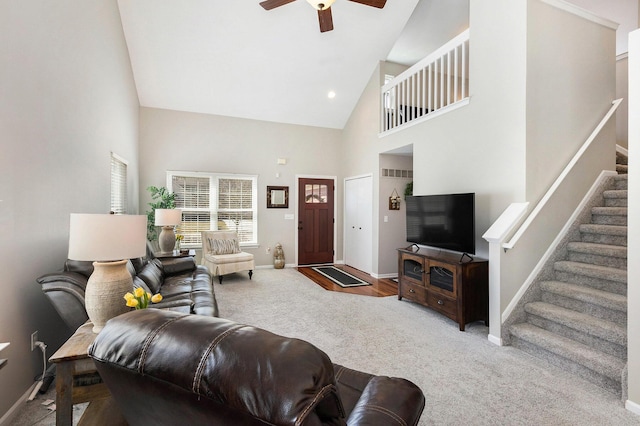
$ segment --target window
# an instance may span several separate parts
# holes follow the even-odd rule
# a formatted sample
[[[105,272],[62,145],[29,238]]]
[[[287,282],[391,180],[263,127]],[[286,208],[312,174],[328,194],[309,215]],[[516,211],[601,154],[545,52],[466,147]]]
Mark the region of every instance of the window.
[[[110,211],[116,214],[127,214],[127,162],[115,154],[111,152],[111,186]]]
[[[202,245],[200,231],[229,229],[236,231],[241,245],[250,245],[257,244],[257,175],[244,175],[190,172],[167,172],[167,186],[170,191],[176,194],[176,208],[183,210],[182,221],[177,230],[184,238],[181,245],[185,247],[198,247]]]

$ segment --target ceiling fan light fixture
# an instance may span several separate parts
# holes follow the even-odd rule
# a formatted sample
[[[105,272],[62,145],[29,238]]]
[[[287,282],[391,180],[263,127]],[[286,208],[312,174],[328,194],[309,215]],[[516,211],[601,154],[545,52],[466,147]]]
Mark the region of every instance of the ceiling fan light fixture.
[[[313,7],[318,10],[325,10],[331,7],[331,5],[336,1],[334,0],[307,0],[308,3]]]

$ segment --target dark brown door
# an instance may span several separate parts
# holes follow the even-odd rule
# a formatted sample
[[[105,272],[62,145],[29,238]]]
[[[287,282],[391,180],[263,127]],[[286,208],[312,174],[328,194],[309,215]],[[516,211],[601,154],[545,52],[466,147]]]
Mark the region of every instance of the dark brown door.
[[[298,263],[301,265],[333,263],[334,249],[333,243],[334,227],[334,181],[330,179],[322,179],[300,178],[299,183],[298,206]]]

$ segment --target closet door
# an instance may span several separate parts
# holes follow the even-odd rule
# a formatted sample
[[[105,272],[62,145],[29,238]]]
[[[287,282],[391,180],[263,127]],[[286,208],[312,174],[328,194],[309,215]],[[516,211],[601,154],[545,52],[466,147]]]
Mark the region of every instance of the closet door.
[[[372,243],[373,239],[372,235],[373,229],[372,223],[373,217],[373,187],[372,176],[365,176],[345,179],[345,230],[344,235],[345,241],[344,258],[345,264],[367,273],[371,273],[372,267],[372,256],[373,250]]]

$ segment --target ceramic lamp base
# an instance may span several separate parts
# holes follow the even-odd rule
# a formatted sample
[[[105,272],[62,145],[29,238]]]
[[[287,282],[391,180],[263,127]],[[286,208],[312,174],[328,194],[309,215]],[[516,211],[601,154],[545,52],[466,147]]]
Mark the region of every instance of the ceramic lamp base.
[[[93,333],[99,333],[109,319],[113,318],[130,310],[126,305],[123,297],[127,292],[131,292],[133,288],[133,280],[126,266],[127,260],[112,262],[93,262],[94,271],[87,282],[85,293],[85,307],[90,320],[93,324]]]
[[[158,238],[159,246],[161,252],[165,253],[172,252],[176,243],[176,237],[173,226],[163,226],[160,234]]]

